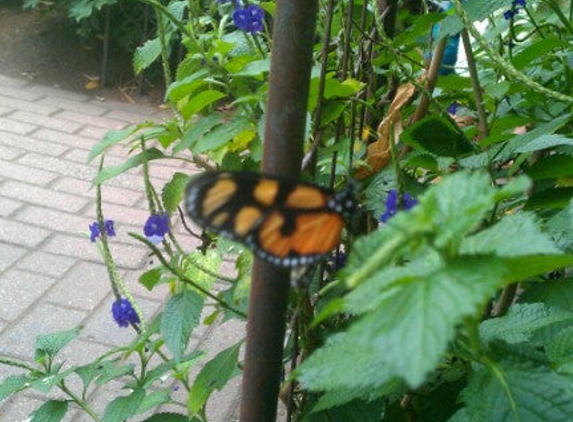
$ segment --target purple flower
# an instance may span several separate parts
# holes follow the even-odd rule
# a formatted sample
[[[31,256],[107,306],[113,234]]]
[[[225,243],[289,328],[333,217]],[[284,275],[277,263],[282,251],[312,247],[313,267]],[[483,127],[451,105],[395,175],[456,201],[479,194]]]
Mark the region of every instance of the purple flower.
[[[390,191],[386,200],[386,207],[385,211],[380,218],[380,222],[385,223],[398,212],[399,208],[398,205],[398,192],[394,189]],[[417,200],[412,197],[407,193],[404,193],[402,200],[402,206],[400,209],[409,210],[417,204]]]
[[[164,240],[165,235],[170,232],[169,223],[169,216],[166,212],[161,214],[153,214],[149,217],[144,226],[144,233],[148,240],[152,243],[156,245],[160,243]]]
[[[121,298],[123,299],[119,299],[113,303],[111,309],[113,318],[120,327],[127,327],[130,323],[137,324],[141,322],[135,310],[129,300],[125,298]]]
[[[460,104],[456,102],[452,102],[448,108],[447,107],[447,112],[452,115],[456,115],[458,109],[460,105]]]
[[[503,14],[503,16],[505,20],[509,20],[514,17],[517,12],[517,10],[515,10],[509,9],[511,10],[506,10]]]
[[[337,271],[343,268],[346,264],[347,259],[346,254],[342,251],[337,251],[336,253],[335,251],[334,262],[334,270]]]
[[[244,8],[237,7],[233,13],[233,20],[234,24],[237,28],[246,32],[254,33],[261,32],[263,29],[264,10],[260,6],[256,5],[249,5],[248,7]]]
[[[512,4],[516,7],[525,7],[526,5],[526,0],[513,0]]]
[[[97,221],[93,223],[94,224],[89,225],[90,235],[90,241],[93,242],[101,235],[101,229]],[[105,231],[106,235],[112,237],[116,235],[114,227],[114,221],[110,220],[106,220],[104,223],[104,227],[103,230]]]

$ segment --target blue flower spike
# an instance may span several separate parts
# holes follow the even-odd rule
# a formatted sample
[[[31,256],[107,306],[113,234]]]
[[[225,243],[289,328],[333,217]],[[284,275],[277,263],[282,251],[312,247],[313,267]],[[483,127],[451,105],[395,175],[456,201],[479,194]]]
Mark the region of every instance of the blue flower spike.
[[[254,34],[260,32],[262,32],[264,28],[263,24],[264,14],[264,10],[260,6],[256,5],[250,5],[245,8],[237,7],[233,13],[233,22],[236,27],[240,30]]]
[[[394,189],[390,191],[386,200],[386,207],[385,211],[380,218],[380,222],[385,223],[398,212],[398,192]],[[402,203],[402,207],[399,209],[408,210],[414,207],[418,203],[416,199],[411,196],[407,193],[404,193]]]
[[[152,214],[147,220],[144,226],[144,233],[146,237],[149,241],[155,245],[161,243],[164,239],[166,234],[168,234],[170,230],[169,225],[169,215],[166,213],[159,214]]]
[[[101,236],[102,230],[97,221],[89,225],[90,235],[90,240],[93,244],[97,238]],[[107,236],[112,237],[116,235],[114,225],[114,220],[106,220],[104,223],[103,232],[104,230]]]
[[[135,310],[129,300],[125,298],[117,300],[112,304],[111,310],[114,321],[115,320],[119,327],[127,327],[131,323],[135,324],[139,324],[140,320]]]

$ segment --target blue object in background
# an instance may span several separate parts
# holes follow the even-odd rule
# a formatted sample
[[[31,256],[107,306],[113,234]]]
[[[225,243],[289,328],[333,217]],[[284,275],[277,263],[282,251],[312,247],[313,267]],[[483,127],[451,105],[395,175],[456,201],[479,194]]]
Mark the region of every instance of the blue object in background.
[[[457,62],[458,58],[458,54],[460,37],[460,33],[450,36],[447,43],[445,48],[444,55],[441,66],[440,65],[439,75],[443,76],[455,73],[455,66]],[[439,3],[440,11],[444,12],[452,8],[452,5],[450,1],[443,1]],[[432,34],[435,40],[438,34],[439,29],[439,25],[435,25]]]

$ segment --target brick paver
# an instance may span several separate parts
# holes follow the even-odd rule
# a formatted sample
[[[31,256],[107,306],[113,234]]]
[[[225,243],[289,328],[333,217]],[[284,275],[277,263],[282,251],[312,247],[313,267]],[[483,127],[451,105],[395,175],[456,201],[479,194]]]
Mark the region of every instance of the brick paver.
[[[160,118],[167,112],[149,106],[97,101],[90,95],[63,91],[0,75],[0,354],[31,361],[35,336],[39,334],[81,325],[83,329],[78,340],[69,344],[62,352],[67,365],[85,363],[108,350],[133,338],[132,331],[118,328],[111,319],[109,310],[112,300],[107,273],[96,246],[88,240],[88,225],[95,220],[95,192],[92,181],[97,172],[97,160],[87,163],[88,152],[109,129],[121,129],[136,123]],[[104,214],[115,221],[118,234],[111,244],[120,273],[149,320],[157,313],[168,294],[168,285],[150,292],[137,283],[138,276],[149,267],[148,251],[126,234],[128,230],[139,232],[147,216],[141,174],[134,170],[109,181],[103,188]],[[209,357],[243,337],[243,325],[232,321],[221,325],[205,327],[193,334],[192,345],[208,352]],[[0,422],[22,422],[43,402],[41,393],[29,390],[0,402]],[[213,422],[228,422],[236,412],[239,384],[236,379],[227,389],[218,393],[216,402],[210,405],[208,412]],[[151,174],[157,189],[177,171],[188,171],[175,162],[150,163]],[[122,393],[118,382],[98,388],[93,394],[96,409],[101,409],[115,396]],[[117,146],[112,148],[107,165],[118,164],[127,157],[125,148]],[[68,412],[64,421],[82,422],[87,420],[76,408]],[[0,378],[18,373],[17,369],[0,364]],[[194,240],[185,238],[182,245],[192,245]]]

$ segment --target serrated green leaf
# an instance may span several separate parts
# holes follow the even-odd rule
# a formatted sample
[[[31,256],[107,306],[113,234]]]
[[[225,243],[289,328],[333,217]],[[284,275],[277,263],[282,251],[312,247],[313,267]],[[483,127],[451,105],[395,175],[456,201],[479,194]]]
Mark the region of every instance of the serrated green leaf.
[[[558,308],[573,313],[573,279],[564,279],[562,280],[553,280],[543,283],[536,283],[531,285],[520,295],[519,300],[520,303],[543,303],[552,308]]]
[[[242,342],[240,342],[220,352],[211,360],[206,364],[197,376],[189,394],[188,408],[193,415],[199,412],[210,396],[216,390],[221,390],[231,378],[238,374],[237,365],[238,355]]]
[[[89,364],[73,368],[73,372],[75,372],[82,381],[85,389],[102,371],[102,367],[100,362],[94,362]]]
[[[183,173],[175,172],[170,181],[165,184],[161,193],[162,197],[162,201],[166,211],[170,214],[174,213],[176,211],[179,204],[182,200],[184,196],[186,187],[192,177]]]
[[[65,346],[77,337],[79,333],[79,329],[75,328],[70,330],[62,331],[44,335],[40,335],[36,338],[35,345],[35,358],[37,361],[47,356],[53,357]]]
[[[14,393],[28,387],[30,383],[30,379],[25,375],[12,375],[3,379],[0,385],[0,401],[4,399]]]
[[[573,313],[557,308],[553,308],[541,303],[535,303],[533,304],[518,304],[511,306],[507,314],[501,317],[487,320],[482,322],[480,326],[480,338],[482,341],[489,342],[495,339],[503,340],[509,343],[516,343],[529,341],[536,330],[565,321],[573,321]]]
[[[204,304],[204,298],[196,292],[186,288],[182,292],[171,297],[165,307],[161,321],[161,332],[165,340],[166,345],[173,355],[173,359],[180,363],[190,338],[193,329],[199,324],[201,312]]]
[[[219,251],[211,249],[204,254],[199,251],[195,251],[184,257],[181,264],[181,268],[187,277],[193,280],[202,287],[207,290],[210,290],[213,285],[217,280],[217,275],[219,272],[222,261],[222,257]],[[196,293],[203,295],[200,291]]]
[[[42,405],[33,412],[31,417],[30,422],[58,422],[63,419],[68,409],[68,401],[53,400],[49,400]]]
[[[146,373],[145,381],[143,384],[143,388],[148,388],[156,381],[172,370],[186,372],[203,358],[205,352],[196,350],[182,358],[181,362],[175,362],[173,359],[162,363]]]
[[[160,150],[154,147],[131,157],[121,164],[113,167],[106,167],[99,171],[93,182],[96,186],[131,169],[142,165],[144,158],[149,161],[166,157]]]
[[[476,420],[492,422],[568,422],[573,420],[573,395],[570,378],[556,373],[545,367],[523,364],[507,363],[495,364],[492,370],[482,369],[473,373],[470,377],[468,386],[462,394],[470,420]]]
[[[524,255],[549,254],[559,254],[561,252],[547,235],[540,230],[541,223],[533,213],[521,212],[521,213],[507,216],[503,218],[495,225],[468,238],[464,239],[460,248],[460,252],[464,254],[487,254],[494,253],[499,256],[505,256],[510,257]]]
[[[200,92],[193,96],[189,100],[180,110],[184,118],[188,119],[210,105],[221,99],[226,97],[225,93],[213,89],[209,89]]]
[[[559,331],[559,334],[554,336],[545,346],[547,354],[549,360],[559,372],[573,374],[573,327],[570,326]]]
[[[133,61],[133,65],[135,74],[139,74],[143,70],[148,68],[152,63],[158,59],[161,53],[161,43],[159,38],[155,38],[146,41],[143,45],[137,48],[134,54]]]
[[[544,228],[546,232],[550,234],[554,241],[562,250],[569,251],[573,248],[573,203],[569,203],[567,207],[559,211],[544,223]]]
[[[123,422],[136,414],[145,397],[145,391],[142,389],[138,389],[126,396],[117,397],[107,405],[101,422]]]
[[[401,139],[407,144],[413,147],[439,156],[450,157],[456,157],[474,152],[476,149],[470,141],[456,128],[452,125],[450,121],[441,116],[430,116],[421,120],[410,126],[402,132]]]

